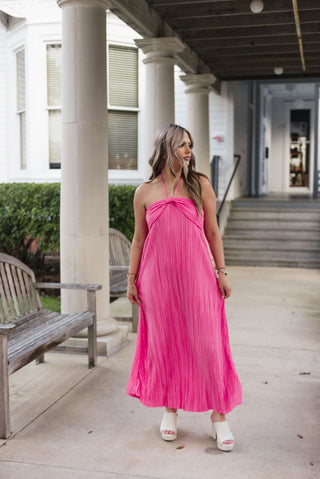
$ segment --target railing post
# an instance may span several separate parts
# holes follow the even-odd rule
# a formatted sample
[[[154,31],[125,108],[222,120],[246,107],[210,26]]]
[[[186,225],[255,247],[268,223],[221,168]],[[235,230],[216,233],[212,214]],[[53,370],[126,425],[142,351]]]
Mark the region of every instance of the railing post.
[[[217,198],[218,198],[219,178],[219,161],[221,158],[220,156],[214,155],[211,162],[211,183]]]
[[[221,203],[218,209],[216,217],[217,217],[217,222],[219,226],[220,215],[226,199],[228,193],[234,177],[241,159],[241,155],[234,155],[235,160],[236,158],[236,163],[234,167],[233,172],[230,179],[227,187],[225,192]]]

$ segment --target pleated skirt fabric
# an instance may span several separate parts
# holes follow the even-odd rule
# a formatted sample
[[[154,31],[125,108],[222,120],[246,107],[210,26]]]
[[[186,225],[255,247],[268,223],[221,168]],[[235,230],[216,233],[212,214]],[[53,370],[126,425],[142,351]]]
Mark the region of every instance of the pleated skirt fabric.
[[[141,301],[138,334],[135,353],[127,387],[128,394],[139,399],[142,404],[151,407],[167,407],[199,412],[210,410],[220,413],[227,413],[242,402],[241,386],[231,354],[224,304],[206,242],[203,227],[203,216],[199,216],[192,200],[185,198],[173,197],[154,202],[147,210],[146,215],[149,230],[142,254],[137,285]]]

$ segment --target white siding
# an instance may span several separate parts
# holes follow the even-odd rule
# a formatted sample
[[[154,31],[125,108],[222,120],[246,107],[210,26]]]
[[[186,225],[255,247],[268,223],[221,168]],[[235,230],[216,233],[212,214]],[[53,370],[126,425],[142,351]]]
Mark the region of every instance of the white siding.
[[[232,197],[235,198],[247,195],[248,191],[248,139],[250,135],[249,128],[249,88],[247,82],[236,82],[234,85],[234,154],[238,154],[241,155],[241,160],[232,184]]]
[[[279,192],[284,191],[283,183],[284,171],[284,144],[283,140],[284,134],[284,104],[283,100],[274,98],[272,101],[271,116],[271,140],[269,168],[269,192]]]
[[[219,165],[219,190],[216,194],[218,198],[222,197],[224,193],[231,175],[233,163],[234,123],[233,88],[233,83],[223,82],[221,86],[221,95],[212,92],[209,97],[209,102],[210,146],[210,156],[217,155],[221,157]]]
[[[180,70],[176,65],[175,70],[175,124],[179,125],[187,129],[187,103],[185,91],[185,86],[184,82],[179,77],[185,73]]]
[[[8,99],[8,60],[4,30],[0,29],[0,182],[7,182],[9,174],[8,169]]]

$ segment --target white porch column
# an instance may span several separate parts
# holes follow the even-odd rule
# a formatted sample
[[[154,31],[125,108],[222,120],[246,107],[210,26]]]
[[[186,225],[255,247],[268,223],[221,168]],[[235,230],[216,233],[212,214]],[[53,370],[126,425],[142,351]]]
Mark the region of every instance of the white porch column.
[[[194,139],[194,152],[196,159],[196,169],[211,178],[210,167],[210,151],[209,128],[209,97],[210,87],[215,81],[214,75],[210,74],[187,74],[180,77],[186,85],[185,93],[187,94],[187,127]]]
[[[107,125],[106,52],[106,10],[110,2],[103,0],[58,0],[58,4],[62,9],[63,92],[62,111],[62,129],[63,133],[62,148],[61,207],[61,282],[82,283],[99,283],[103,285],[103,290],[97,293],[97,307],[98,333],[102,335],[111,331],[105,320],[109,317],[108,238],[108,198]],[[62,311],[75,312],[84,310],[86,303],[86,293],[64,290],[62,294]]]
[[[136,45],[146,54],[144,62],[146,66],[145,79],[144,113],[143,130],[143,154],[145,161],[145,166],[143,174],[145,179],[149,178],[151,171],[148,161],[152,153],[154,137],[156,132],[161,125],[165,123],[174,123],[174,66],[176,62],[175,57],[176,53],[184,50],[184,45],[179,39],[172,37],[161,37],[135,40]]]

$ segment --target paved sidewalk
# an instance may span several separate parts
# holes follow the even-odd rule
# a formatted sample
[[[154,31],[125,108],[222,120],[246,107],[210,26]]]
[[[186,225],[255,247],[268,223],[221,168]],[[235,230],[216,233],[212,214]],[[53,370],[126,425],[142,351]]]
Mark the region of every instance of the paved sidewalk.
[[[10,377],[12,436],[8,441],[0,441],[0,479],[157,479],[306,479],[320,477],[320,388],[319,359],[320,329],[320,270],[233,267],[229,269],[233,284],[233,296],[226,302],[231,344],[233,355],[243,387],[243,404],[228,416],[236,441],[235,449],[230,453],[219,452],[210,436],[209,413],[190,413],[179,411],[179,433],[177,441],[165,444],[159,437],[159,426],[162,410],[143,407],[137,400],[127,396],[125,390],[135,345],[136,334],[131,334],[130,343],[111,358],[99,358],[99,367],[89,371],[86,366],[87,358],[83,356],[47,353],[45,364],[30,364]]]

